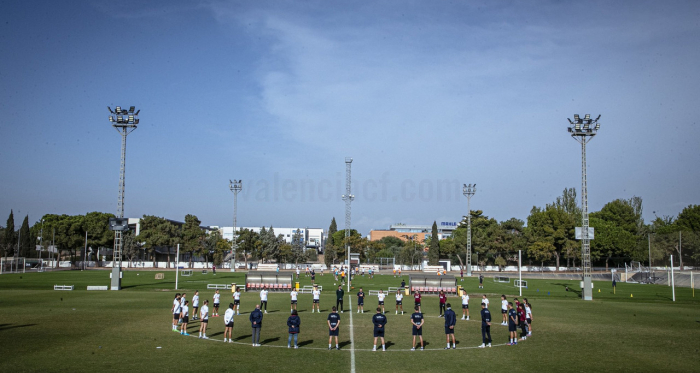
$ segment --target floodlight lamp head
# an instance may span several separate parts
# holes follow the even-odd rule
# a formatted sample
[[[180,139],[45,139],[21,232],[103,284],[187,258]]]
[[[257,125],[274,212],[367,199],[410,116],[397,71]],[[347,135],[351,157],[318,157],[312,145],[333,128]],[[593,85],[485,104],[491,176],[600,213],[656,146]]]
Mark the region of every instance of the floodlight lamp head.
[[[134,122],[134,124],[139,124],[139,119],[135,119]]]
[[[600,123],[596,123],[595,128],[596,131],[600,129]]]
[[[109,116],[109,121],[112,122],[114,122],[114,119],[112,115]]]
[[[579,122],[580,118],[579,114],[574,114],[574,120],[577,122]]]
[[[585,115],[584,119],[589,120],[590,118],[590,114],[585,114]]]
[[[135,109],[135,106],[130,106],[129,111],[129,113],[134,113]]]
[[[115,108],[115,112],[118,114],[122,112],[120,111],[122,111],[120,106],[118,106]]]

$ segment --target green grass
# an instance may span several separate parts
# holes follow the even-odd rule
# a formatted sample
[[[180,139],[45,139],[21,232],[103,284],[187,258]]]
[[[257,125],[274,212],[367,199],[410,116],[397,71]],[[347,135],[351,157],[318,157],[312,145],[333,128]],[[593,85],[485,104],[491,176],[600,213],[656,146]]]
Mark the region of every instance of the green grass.
[[[165,280],[154,280],[155,271],[125,271],[122,292],[84,291],[86,285],[109,285],[109,271],[64,271],[26,274],[3,274],[0,278],[0,371],[181,371],[230,369],[240,371],[350,371],[349,312],[342,314],[341,351],[327,351],[326,313],[335,303],[333,276],[316,276],[325,289],[321,299],[322,314],[310,314],[311,294],[300,295],[299,307],[301,320],[300,350],[288,349],[286,319],[289,313],[289,296],[285,293],[270,293],[269,312],[263,320],[262,347],[251,348],[248,314],[259,300],[258,293],[244,293],[242,297],[242,315],[235,318],[234,334],[235,344],[223,344],[223,317],[211,318],[209,333],[213,340],[183,337],[171,331],[170,307],[174,293],[175,273],[165,271]],[[534,305],[533,337],[513,347],[503,346],[507,339],[506,328],[496,324],[491,328],[495,346],[485,350],[473,348],[481,343],[480,324],[476,313],[482,292],[476,292],[477,279],[465,279],[464,284],[471,297],[472,321],[457,320],[458,351],[444,351],[443,319],[437,318],[437,297],[424,295],[423,310],[427,317],[424,335],[427,351],[408,352],[411,342],[409,313],[413,301],[405,297],[406,315],[394,315],[394,296],[386,297],[388,352],[372,352],[372,309],[376,307],[376,297],[366,297],[364,314],[353,313],[356,366],[358,372],[431,371],[580,371],[696,371],[700,355],[700,303],[687,288],[676,288],[676,302],[671,302],[671,290],[668,286],[619,284],[614,295],[609,283],[597,283],[593,301],[585,302],[578,298],[578,281],[530,280],[523,294]],[[186,291],[190,300],[194,289],[200,290],[201,299],[210,299],[214,291],[206,290],[206,283],[243,283],[244,273],[220,272],[216,275],[197,273],[179,279],[180,292]],[[491,301],[493,316],[500,317],[499,295],[505,293],[510,300],[519,290],[511,284],[498,284],[487,278],[484,291]],[[353,285],[367,290],[399,285],[401,280],[390,275],[378,275],[373,279],[358,277]],[[76,285],[76,291],[52,291],[54,284]],[[350,297],[346,296],[345,307],[355,309],[355,289]],[[449,300],[459,317],[461,313],[457,296]],[[222,306],[230,303],[230,292],[222,290]],[[200,323],[192,322],[188,330],[195,336]],[[302,274],[301,285],[312,283]]]

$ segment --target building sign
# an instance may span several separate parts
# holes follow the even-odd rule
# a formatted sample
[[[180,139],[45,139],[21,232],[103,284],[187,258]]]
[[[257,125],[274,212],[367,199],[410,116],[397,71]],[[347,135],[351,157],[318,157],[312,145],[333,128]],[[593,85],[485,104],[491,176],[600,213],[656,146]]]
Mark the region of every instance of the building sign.
[[[457,227],[458,225],[458,223],[456,222],[441,222],[441,226],[446,227]]]

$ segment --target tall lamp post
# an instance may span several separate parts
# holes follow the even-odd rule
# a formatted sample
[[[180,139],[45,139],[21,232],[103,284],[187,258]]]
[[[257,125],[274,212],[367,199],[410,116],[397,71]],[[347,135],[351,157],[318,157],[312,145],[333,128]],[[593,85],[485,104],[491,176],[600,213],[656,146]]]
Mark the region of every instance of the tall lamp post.
[[[122,236],[122,232],[128,228],[128,224],[123,221],[124,217],[125,172],[126,146],[127,135],[134,131],[139,123],[138,115],[140,110],[136,111],[135,106],[130,106],[128,110],[118,106],[113,110],[108,106],[110,113],[109,120],[112,125],[120,134],[122,138],[121,147],[121,157],[117,217],[121,223],[120,228],[114,229],[115,233],[114,249],[113,254],[113,262],[111,286],[111,290],[121,290],[121,284],[122,248],[123,247]]]
[[[476,190],[476,184],[463,184],[463,194],[468,200],[468,209],[467,222],[468,226],[467,237],[467,255],[466,262],[467,272],[467,276],[472,276],[471,263],[471,254],[472,256],[471,247],[471,216],[470,201],[471,197],[475,194]]]
[[[580,118],[579,114],[575,114],[573,121],[568,118],[570,125],[567,130],[575,140],[581,144],[582,166],[582,235],[581,233],[582,247],[583,283],[582,300],[592,300],[591,269],[589,228],[587,182],[586,145],[596,134],[600,127],[599,121],[600,115],[595,119],[591,119],[590,114],[585,114],[584,118]]]
[[[232,257],[230,266],[231,272],[235,272],[236,250],[238,246],[236,238],[237,212],[237,195],[242,189],[242,180],[230,180],[229,188],[233,192],[234,196],[234,204],[233,225],[232,248]]]

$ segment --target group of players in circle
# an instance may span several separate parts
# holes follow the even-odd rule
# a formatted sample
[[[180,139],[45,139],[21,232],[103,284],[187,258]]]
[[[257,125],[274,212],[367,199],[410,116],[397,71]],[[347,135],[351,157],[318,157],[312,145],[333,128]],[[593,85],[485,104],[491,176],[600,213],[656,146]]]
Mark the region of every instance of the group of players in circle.
[[[516,297],[512,302],[508,302],[505,295],[501,295],[502,326],[507,326],[509,331],[509,340],[507,345],[517,345],[517,327],[521,328],[521,341],[532,335],[532,308],[526,297],[521,303]],[[199,292],[196,290],[192,298],[193,320],[200,320],[199,338],[208,339],[206,333],[209,317],[219,317],[220,293],[217,289],[213,296],[213,309],[210,314],[208,300],[204,300],[200,309],[199,302]],[[439,301],[439,317],[445,320],[446,349],[456,349],[455,329],[457,318],[443,290],[438,293]],[[186,336],[189,319],[190,301],[186,299],[186,293],[176,293],[171,310],[173,315],[172,330]],[[377,351],[377,343],[380,339],[382,351],[386,350],[384,337],[387,320],[385,313],[385,299],[388,294],[378,290],[378,306],[372,318],[374,340],[373,351]],[[329,331],[329,341],[328,350],[332,349],[332,341],[335,336],[335,349],[340,349],[338,340],[341,318],[339,314],[344,312],[343,302],[345,293],[341,285],[336,291],[336,303],[327,319]],[[250,314],[249,318],[252,330],[252,347],[260,346],[260,331],[262,327],[263,312],[267,315],[268,290],[265,286],[260,292],[260,302]],[[418,348],[416,341],[418,336],[421,350],[425,349],[422,334],[425,318],[421,310],[422,295],[416,290],[414,296],[414,311],[410,317],[413,339],[411,350]],[[288,348],[298,348],[298,335],[300,331],[301,320],[297,310],[298,292],[295,288],[290,292],[291,302],[291,314],[287,320],[288,334]],[[224,342],[233,343],[232,332],[234,315],[240,315],[240,288],[236,288],[232,295],[233,301],[224,312]],[[492,340],[490,330],[492,322],[488,298],[483,294],[481,301],[481,320],[482,342],[479,348],[491,347]],[[396,304],[395,314],[403,313],[404,282],[401,287],[395,292]],[[462,320],[469,320],[469,295],[463,291],[461,296],[462,312]],[[315,286],[312,292],[312,312],[320,312],[320,290]],[[365,293],[361,287],[357,293],[357,313],[364,313]]]

